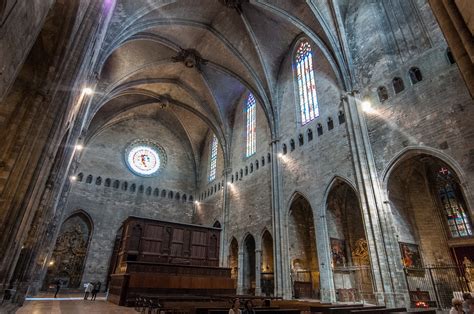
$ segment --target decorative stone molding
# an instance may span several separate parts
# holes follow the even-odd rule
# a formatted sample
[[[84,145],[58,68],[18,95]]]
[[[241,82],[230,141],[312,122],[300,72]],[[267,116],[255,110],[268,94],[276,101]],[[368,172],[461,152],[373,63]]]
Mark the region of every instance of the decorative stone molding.
[[[202,65],[205,65],[208,61],[200,56],[200,55],[196,50],[192,49],[184,49],[180,48],[180,50],[176,56],[171,58],[173,62],[180,62],[184,63],[185,66],[189,68],[195,68],[199,71],[201,72],[202,70]]]

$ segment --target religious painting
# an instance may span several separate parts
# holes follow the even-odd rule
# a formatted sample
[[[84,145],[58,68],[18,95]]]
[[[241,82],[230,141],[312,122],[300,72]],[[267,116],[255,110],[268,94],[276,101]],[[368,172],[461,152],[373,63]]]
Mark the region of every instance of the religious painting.
[[[419,246],[417,244],[405,243],[401,242],[399,243],[402,257],[402,263],[405,268],[410,269],[418,269],[423,267],[423,265],[420,252],[419,250]]]
[[[330,238],[331,251],[332,255],[332,259],[333,267],[340,267],[345,266],[347,261],[346,254],[345,245],[345,241],[340,239]]]

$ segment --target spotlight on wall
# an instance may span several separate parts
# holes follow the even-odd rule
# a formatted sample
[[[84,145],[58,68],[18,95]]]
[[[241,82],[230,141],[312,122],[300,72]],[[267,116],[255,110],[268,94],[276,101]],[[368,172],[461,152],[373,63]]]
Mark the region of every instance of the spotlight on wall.
[[[278,156],[280,158],[284,157],[283,156],[283,154],[282,153],[278,153],[277,157]]]
[[[48,264],[49,266],[53,266],[54,265],[54,261],[52,259]]]
[[[232,184],[230,181],[228,182],[227,183],[228,186],[232,186]]]
[[[370,101],[366,100],[365,100],[361,103],[361,107],[363,111],[369,113],[373,112],[373,109]]]
[[[76,150],[80,151],[84,148],[83,145],[79,144],[78,143],[75,147]]]
[[[77,179],[77,177],[76,176],[72,176],[70,177],[71,181],[76,181]]]
[[[195,201],[195,205],[199,205],[200,204],[199,201]]]
[[[87,87],[83,89],[84,94],[88,95],[92,95],[93,93],[93,89],[92,89],[88,87]]]

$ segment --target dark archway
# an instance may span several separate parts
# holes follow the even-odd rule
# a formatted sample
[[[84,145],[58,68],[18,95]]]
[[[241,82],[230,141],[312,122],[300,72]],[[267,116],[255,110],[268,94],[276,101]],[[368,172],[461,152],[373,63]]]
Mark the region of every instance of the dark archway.
[[[256,268],[255,251],[256,245],[255,240],[253,236],[249,234],[246,237],[244,241],[243,267],[242,272],[243,270],[243,281],[242,285],[244,293],[249,294],[255,294],[256,278],[255,274]]]
[[[273,244],[273,239],[270,233],[267,229],[263,234],[262,239],[262,248],[261,271],[261,286],[262,294],[267,296],[274,295],[274,267]]]
[[[290,208],[288,226],[289,250],[289,255],[291,263],[291,269],[293,288],[293,296],[296,298],[319,298],[320,287],[319,274],[319,267],[316,244],[316,239],[312,208],[306,198],[298,193],[293,199]]]
[[[93,226],[91,221],[88,215],[81,211],[72,215],[63,222],[59,232],[51,259],[48,262],[48,270],[42,287],[46,288],[60,279],[63,287],[72,288],[81,288],[81,283],[85,261]]]
[[[351,301],[375,302],[375,296],[373,290],[373,281],[370,263],[370,258],[360,203],[357,195],[355,191],[349,184],[342,180],[336,180],[332,185],[327,198],[327,219],[332,259],[332,264],[334,283],[337,299],[344,302]]]

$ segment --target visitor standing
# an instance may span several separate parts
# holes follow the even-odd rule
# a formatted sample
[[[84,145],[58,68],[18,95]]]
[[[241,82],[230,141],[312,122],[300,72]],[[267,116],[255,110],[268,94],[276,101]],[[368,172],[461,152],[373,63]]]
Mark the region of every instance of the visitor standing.
[[[449,312],[449,314],[463,314],[464,312],[462,308],[462,302],[464,302],[460,299],[453,298],[452,301],[452,307]]]
[[[235,298],[233,301],[231,309],[229,310],[229,314],[241,314],[240,306],[240,302],[239,298]]]
[[[59,291],[61,287],[61,282],[62,281],[58,280],[56,282],[56,289],[55,293],[54,298],[56,298]]]
[[[89,295],[92,291],[93,290],[93,286],[92,283],[88,282],[85,287],[85,291],[84,300],[88,300]]]
[[[101,287],[101,283],[99,280],[98,282],[94,284],[94,289],[93,287],[92,293],[91,300],[95,300],[98,292],[99,292]]]
[[[246,314],[254,314],[256,313],[254,307],[253,309],[253,304],[251,300],[248,300],[245,302],[244,309],[243,313]]]

